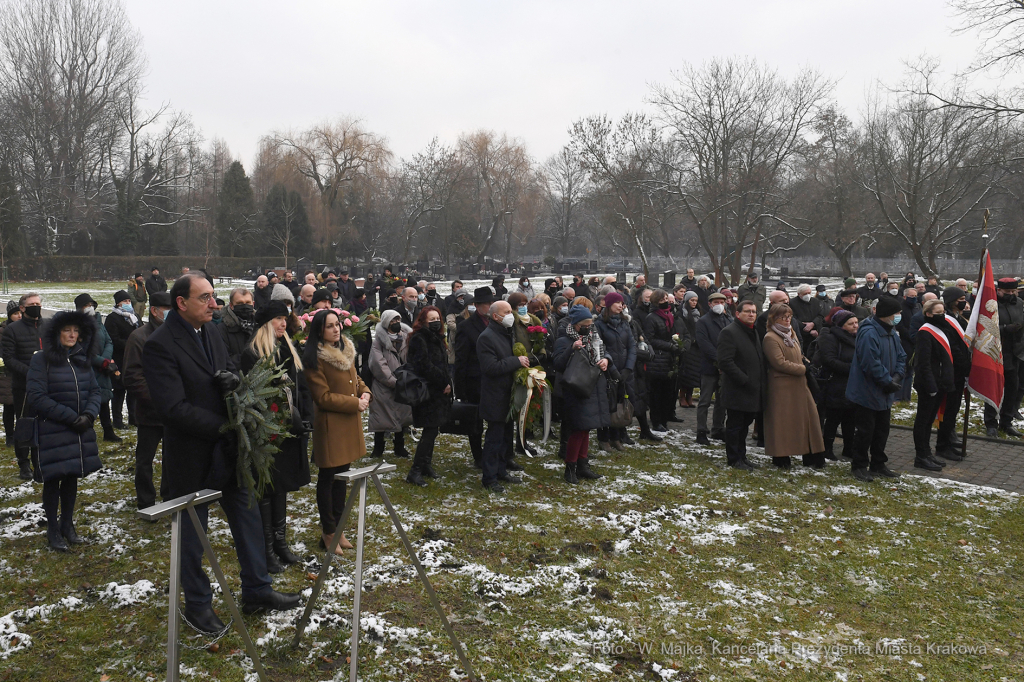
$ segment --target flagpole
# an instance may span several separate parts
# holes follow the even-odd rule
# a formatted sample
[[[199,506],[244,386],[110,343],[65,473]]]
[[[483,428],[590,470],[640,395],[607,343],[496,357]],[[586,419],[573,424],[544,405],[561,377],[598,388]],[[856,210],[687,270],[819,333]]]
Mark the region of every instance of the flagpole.
[[[981,258],[978,281],[979,286],[983,286],[985,273],[986,257],[988,253],[988,246],[989,236],[987,228],[987,224],[990,216],[990,209],[985,209],[983,216],[983,222],[982,237],[984,244],[983,252]],[[967,455],[967,439],[971,402],[971,396],[969,388],[965,385],[964,391],[965,401],[965,412],[962,439],[962,455],[965,459]],[[972,337],[969,349],[969,354],[973,354],[974,346],[977,337],[977,333]],[[976,292],[976,297],[975,301],[977,304],[977,298],[980,292]]]

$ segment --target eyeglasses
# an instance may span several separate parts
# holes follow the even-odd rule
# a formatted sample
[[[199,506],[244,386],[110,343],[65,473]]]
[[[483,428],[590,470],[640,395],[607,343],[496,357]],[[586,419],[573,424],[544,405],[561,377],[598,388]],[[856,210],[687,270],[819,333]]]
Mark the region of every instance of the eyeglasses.
[[[207,305],[214,296],[214,293],[206,293],[196,297],[200,302]]]

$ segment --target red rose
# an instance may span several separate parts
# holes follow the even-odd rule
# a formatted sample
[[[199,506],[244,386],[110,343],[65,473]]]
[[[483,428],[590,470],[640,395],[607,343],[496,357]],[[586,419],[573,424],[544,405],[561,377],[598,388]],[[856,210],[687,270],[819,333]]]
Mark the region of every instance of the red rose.
[[[276,434],[272,434],[270,437],[270,441],[272,442],[276,440],[277,436]]]
[[[272,403],[270,407],[270,410],[275,413],[279,411],[279,407],[276,403]]]

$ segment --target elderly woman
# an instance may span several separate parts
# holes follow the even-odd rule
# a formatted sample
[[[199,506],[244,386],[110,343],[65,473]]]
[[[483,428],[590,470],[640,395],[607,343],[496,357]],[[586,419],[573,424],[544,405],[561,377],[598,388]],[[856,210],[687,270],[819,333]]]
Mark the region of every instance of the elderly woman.
[[[602,477],[590,469],[588,456],[589,430],[606,428],[610,423],[607,387],[604,373],[610,371],[614,378],[618,377],[600,337],[595,331],[592,313],[584,305],[577,305],[570,309],[568,317],[570,323],[565,334],[556,341],[554,362],[557,370],[563,374],[567,368],[570,360],[578,351],[589,362],[599,367],[602,373],[590,394],[582,397],[569,388],[562,388],[564,407],[562,428],[569,433],[566,448],[564,480],[571,484],[577,484],[580,479],[597,479]]]
[[[441,428],[449,419],[452,397],[452,380],[447,358],[446,340],[440,310],[435,306],[427,306],[420,311],[408,341],[408,364],[415,374],[427,382],[429,400],[412,408],[414,425],[423,431],[406,481],[419,486],[428,485],[423,477],[436,478],[436,473],[432,466],[432,460],[434,445]]]
[[[91,317],[79,312],[60,312],[44,327],[42,337],[43,352],[36,352],[30,361],[26,389],[26,415],[36,417],[36,433],[38,440],[38,466],[34,468],[38,481],[43,483],[42,500],[47,522],[47,537],[49,546],[53,551],[68,552],[69,544],[80,544],[84,541],[75,532],[73,517],[78,479],[100,469],[101,465],[93,423],[100,410],[100,388],[92,371],[90,350],[96,326]]]
[[[767,370],[767,399],[764,417],[765,452],[778,468],[790,469],[792,456],[802,455],[804,465],[819,468],[825,467],[824,444],[816,405],[808,385],[799,336],[792,326],[793,312],[785,303],[777,303],[770,308],[767,320],[767,332],[762,342]]]
[[[815,363],[821,367],[823,384],[822,391],[823,433],[826,459],[837,460],[833,447],[838,428],[842,426],[843,440],[842,458],[849,462],[854,438],[856,419],[855,405],[846,398],[846,390],[855,350],[859,320],[852,312],[839,308],[834,308],[827,317],[828,326],[823,327],[817,341]]]
[[[409,457],[405,447],[404,429],[412,425],[413,417],[411,407],[395,402],[394,389],[397,383],[393,372],[407,361],[407,340],[412,329],[403,324],[399,313],[395,310],[386,310],[381,315],[381,322],[376,326],[369,357],[369,368],[373,376],[374,398],[369,408],[368,430],[374,434],[374,446],[370,456],[383,457],[387,433],[392,434],[395,457]]]
[[[299,557],[292,553],[287,543],[287,493],[296,491],[309,484],[311,479],[307,455],[308,435],[303,432],[284,439],[279,445],[280,450],[275,454],[272,472],[272,485],[258,502],[263,525],[268,572],[279,573],[288,565],[300,562]],[[242,372],[248,374],[262,358],[272,358],[276,366],[285,372],[292,385],[293,399],[303,422],[308,423],[313,419],[312,401],[305,383],[302,359],[286,333],[289,314],[287,307],[281,301],[273,300],[257,312],[255,318],[256,329],[250,343],[242,352],[240,362]]]
[[[316,498],[322,529],[321,546],[325,548],[335,532],[345,505],[346,482],[334,480],[336,474],[349,470],[350,464],[365,455],[366,449],[362,426],[362,414],[371,403],[372,395],[357,373],[355,366],[355,347],[343,336],[340,317],[332,310],[321,310],[312,319],[302,358],[305,376],[315,405],[313,440],[313,458],[319,469]],[[352,547],[343,534],[337,553]]]

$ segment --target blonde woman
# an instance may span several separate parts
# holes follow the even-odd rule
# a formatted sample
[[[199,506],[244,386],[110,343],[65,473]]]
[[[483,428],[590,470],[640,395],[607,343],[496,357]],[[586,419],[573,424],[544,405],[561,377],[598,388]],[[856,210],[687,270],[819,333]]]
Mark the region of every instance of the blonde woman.
[[[287,564],[299,563],[300,559],[290,551],[286,536],[287,514],[287,494],[309,484],[311,480],[307,453],[308,435],[304,433],[285,439],[280,445],[280,451],[274,457],[272,486],[258,502],[263,523],[268,572],[281,573]],[[312,422],[312,401],[304,380],[302,359],[287,334],[289,311],[284,302],[273,300],[257,312],[255,318],[256,328],[253,337],[241,355],[241,370],[247,374],[261,358],[272,357],[279,367],[285,370],[293,383],[293,396],[304,422]]]

